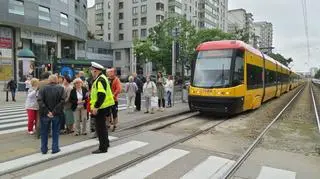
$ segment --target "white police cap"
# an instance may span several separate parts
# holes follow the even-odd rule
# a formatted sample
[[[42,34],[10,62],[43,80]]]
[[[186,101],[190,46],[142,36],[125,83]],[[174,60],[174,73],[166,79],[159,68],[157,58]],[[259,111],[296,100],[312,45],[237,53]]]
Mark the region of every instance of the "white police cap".
[[[99,70],[103,70],[105,68],[103,66],[95,62],[91,62],[91,67],[92,67]]]

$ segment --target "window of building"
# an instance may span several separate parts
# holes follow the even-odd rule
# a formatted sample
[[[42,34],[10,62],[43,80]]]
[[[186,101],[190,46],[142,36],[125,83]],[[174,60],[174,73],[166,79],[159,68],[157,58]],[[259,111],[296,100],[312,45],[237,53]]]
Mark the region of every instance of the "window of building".
[[[9,0],[9,13],[20,15],[24,15],[24,2],[21,0]]]
[[[108,15],[108,19],[111,19],[111,13],[109,11]]]
[[[132,9],[132,13],[133,15],[137,15],[138,13],[138,7],[133,7]]]
[[[132,0],[133,3],[138,3],[138,0]]]
[[[141,20],[141,25],[147,25],[147,17],[142,17]]]
[[[123,26],[124,24],[123,23],[119,23],[119,30],[123,30]]]
[[[138,18],[134,18],[136,19],[132,19],[132,26],[138,26]]]
[[[147,5],[142,5],[141,8],[141,13],[147,13]]]
[[[75,31],[76,35],[78,33],[80,33],[80,21],[77,19],[75,19]]]
[[[78,50],[85,50],[85,43],[81,42],[78,42],[78,47],[77,45]]]
[[[88,52],[94,52],[94,48],[90,47],[87,48]]]
[[[68,4],[68,0],[59,0],[62,2],[66,4]]]
[[[112,34],[108,33],[108,40],[111,40],[111,35]]]
[[[147,35],[147,29],[141,29],[141,37],[146,37]]]
[[[97,3],[95,7],[96,11],[97,10],[103,9],[103,3]]]
[[[98,54],[107,54],[107,49],[103,48],[98,48]]]
[[[108,23],[108,30],[111,30],[111,23]]]
[[[103,13],[99,13],[95,15],[96,19],[96,21],[103,21]]]
[[[49,21],[51,20],[50,15],[50,9],[46,7],[40,6],[39,6],[38,10],[39,8],[39,13],[38,18],[42,20]]]
[[[138,38],[138,30],[136,29],[132,31],[132,37],[134,38]]]
[[[112,8],[111,7],[111,5],[109,1],[108,3],[108,9]]]
[[[124,7],[124,3],[123,2],[119,2],[119,9],[123,9]]]
[[[60,13],[60,24],[64,26],[68,26],[68,15],[63,13]]]
[[[148,0],[141,0],[141,2],[146,2]]]
[[[164,16],[162,15],[156,15],[156,22],[162,22],[160,21],[164,20]]]
[[[164,11],[164,4],[162,3],[156,3],[156,10]]]
[[[120,20],[124,18],[124,14],[123,13],[119,13],[119,18]]]
[[[119,40],[124,40],[124,34],[119,34]]]
[[[121,60],[121,52],[115,52],[115,60]]]

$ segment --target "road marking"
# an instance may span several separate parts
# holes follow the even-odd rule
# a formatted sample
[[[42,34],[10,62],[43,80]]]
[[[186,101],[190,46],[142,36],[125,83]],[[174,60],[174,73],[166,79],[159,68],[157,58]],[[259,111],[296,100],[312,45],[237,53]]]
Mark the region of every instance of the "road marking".
[[[68,162],[42,171],[22,178],[25,179],[44,179],[49,177],[50,178],[62,178],[78,172],[111,159],[112,159],[130,152],[142,147],[146,146],[148,143],[137,141],[131,141],[126,143],[110,148],[107,153],[99,154],[93,154],[82,157]]]
[[[279,179],[295,179],[296,175],[296,173],[291,171],[279,169],[268,167],[263,166],[257,179],[274,179],[272,178]]]
[[[27,111],[15,111],[13,112],[3,113],[0,115],[1,117],[4,116],[4,117],[7,116],[7,117],[12,115],[21,114],[27,115],[26,112]]]
[[[13,133],[22,131],[26,130],[27,132],[27,126],[25,127],[23,127],[11,129],[0,131],[0,135],[5,134]]]
[[[25,111],[27,110],[23,107],[19,108],[13,109],[12,108],[4,110],[0,110],[0,113],[7,112],[12,112],[21,111]]]
[[[19,122],[7,124],[2,124],[0,127],[0,129],[2,129],[10,127],[15,127],[23,125],[27,125],[27,121],[22,121],[24,122]]]
[[[27,118],[25,117],[20,118],[12,119],[0,120],[0,124],[11,122],[23,121],[27,121]]]
[[[24,114],[20,114],[16,115],[4,116],[2,116],[0,118],[0,120],[4,119],[13,118],[21,117],[25,117],[28,115]]]
[[[6,172],[19,169],[26,167],[45,161],[49,159],[53,159],[59,157],[59,156],[69,154],[84,148],[91,147],[96,145],[99,144],[99,141],[95,139],[92,139],[84,141],[65,146],[61,147],[61,152],[60,152],[56,154],[51,154],[51,151],[48,151],[48,154],[44,155],[40,153],[37,153],[33,154],[23,157],[12,160],[6,162],[0,163],[0,175],[4,172]],[[109,136],[109,140],[111,141],[117,139],[117,137]]]
[[[109,179],[120,179],[133,178],[137,179],[144,178],[161,169],[176,160],[184,156],[190,152],[188,151],[177,149],[169,149],[163,152],[162,152],[157,155],[138,164],[119,173],[115,175],[110,177]]]
[[[182,177],[182,179],[186,179],[205,178],[221,178],[226,171],[236,162],[234,161],[219,157],[213,156],[211,156],[191,170]]]

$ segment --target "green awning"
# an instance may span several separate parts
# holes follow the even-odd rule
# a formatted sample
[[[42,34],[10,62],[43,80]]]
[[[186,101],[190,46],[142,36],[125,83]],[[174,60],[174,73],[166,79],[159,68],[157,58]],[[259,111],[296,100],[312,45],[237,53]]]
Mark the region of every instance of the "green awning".
[[[19,51],[17,56],[19,57],[26,58],[35,58],[35,56],[33,52],[29,49],[27,48],[25,48]]]

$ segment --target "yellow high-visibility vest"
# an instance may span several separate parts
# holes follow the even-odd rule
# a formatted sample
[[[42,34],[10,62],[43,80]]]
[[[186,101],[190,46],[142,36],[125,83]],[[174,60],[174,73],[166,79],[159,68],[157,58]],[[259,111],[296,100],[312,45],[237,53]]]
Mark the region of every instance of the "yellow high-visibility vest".
[[[101,92],[106,94],[106,95],[105,99],[103,103],[99,108],[99,109],[103,109],[114,105],[115,104],[109,82],[107,78],[104,74],[102,74],[93,82],[90,97],[90,108],[93,109],[98,97],[98,92]],[[106,89],[105,89],[100,81],[103,80],[106,82]]]

